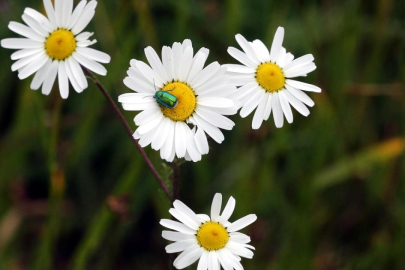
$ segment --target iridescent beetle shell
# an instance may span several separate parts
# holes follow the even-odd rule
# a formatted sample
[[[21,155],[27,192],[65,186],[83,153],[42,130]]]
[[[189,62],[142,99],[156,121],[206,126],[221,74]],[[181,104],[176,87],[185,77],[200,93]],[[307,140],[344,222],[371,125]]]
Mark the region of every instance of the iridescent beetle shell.
[[[174,109],[177,105],[178,103],[178,99],[173,95],[166,91],[157,91],[154,96],[154,97],[158,103],[170,109]]]

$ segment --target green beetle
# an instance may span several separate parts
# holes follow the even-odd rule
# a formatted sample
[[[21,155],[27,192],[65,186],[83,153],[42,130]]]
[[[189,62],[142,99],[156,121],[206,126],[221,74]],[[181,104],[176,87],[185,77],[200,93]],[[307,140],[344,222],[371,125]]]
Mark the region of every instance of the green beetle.
[[[174,109],[178,104],[178,99],[173,95],[166,91],[157,91],[154,96],[154,97],[158,103],[170,109]]]

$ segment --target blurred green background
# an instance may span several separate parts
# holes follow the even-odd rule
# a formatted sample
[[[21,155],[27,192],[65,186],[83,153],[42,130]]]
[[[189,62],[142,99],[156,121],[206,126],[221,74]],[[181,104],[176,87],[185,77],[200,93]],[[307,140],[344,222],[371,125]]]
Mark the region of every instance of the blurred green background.
[[[131,58],[145,60],[143,49],[150,44],[160,53],[162,46],[190,37],[195,48],[208,47],[211,53],[208,62],[236,63],[226,52],[227,46],[237,46],[234,35],[241,32],[249,41],[258,38],[270,45],[277,26],[284,26],[286,30],[284,46],[296,56],[313,53],[318,69],[302,80],[320,86],[324,92],[310,95],[316,103],[308,119],[294,112],[294,123],[277,130],[270,119],[256,132],[251,129],[252,116],[242,120],[238,115],[231,117],[237,123],[233,131],[225,131],[225,140],[222,146],[210,141],[210,153],[198,163],[184,163],[180,169],[180,199],[197,212],[208,213],[215,192],[222,192],[226,201],[232,194],[238,203],[232,221],[250,213],[256,213],[260,219],[243,231],[251,235],[256,251],[253,260],[243,260],[244,269],[315,269],[319,270],[348,269],[405,269],[405,101],[404,97],[405,53],[405,0],[347,0],[343,1],[203,0],[198,1],[176,0],[99,0],[95,18],[87,29],[94,32],[98,43],[94,46],[112,55],[112,63],[107,65],[108,76],[99,78],[116,101],[119,94],[131,91],[122,84]],[[166,242],[161,236],[160,218],[169,218],[170,204],[100,91],[92,83],[80,96],[71,89],[68,101],[61,99],[56,85],[49,97],[29,89],[31,79],[19,81],[16,73],[11,72],[11,50],[0,48],[0,269],[169,269],[173,257],[165,253]],[[41,0],[0,0],[0,39],[18,36],[6,28],[9,21],[20,21],[25,6],[44,11]],[[170,165],[161,160],[158,153],[149,148],[145,149],[163,177],[170,179]],[[134,130],[133,112],[124,112]],[[187,269],[197,269],[195,264]]]

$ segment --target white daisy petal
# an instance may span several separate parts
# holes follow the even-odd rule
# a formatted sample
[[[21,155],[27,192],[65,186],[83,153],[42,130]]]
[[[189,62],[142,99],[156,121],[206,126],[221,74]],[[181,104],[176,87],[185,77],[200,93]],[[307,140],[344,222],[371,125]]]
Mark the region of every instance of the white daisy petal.
[[[226,64],[228,65],[224,65],[227,69],[227,71],[232,72],[242,73],[253,74],[256,72],[255,69],[241,65],[235,64]]]
[[[191,66],[193,58],[193,48],[191,47],[187,47],[184,52],[183,54],[182,61],[180,64],[181,65],[179,71],[179,80],[181,81],[185,81],[188,76]]]
[[[309,109],[303,104],[300,100],[290,93],[291,92],[287,90],[282,92],[284,93],[284,94],[288,100],[289,103],[301,114],[305,116],[308,116],[310,113]]]
[[[304,90],[304,91],[308,91],[320,93],[322,89],[314,85],[301,82],[295,80],[287,79],[286,82],[289,85],[297,89]]]
[[[33,55],[27,56],[29,57],[22,58],[17,61],[11,66],[11,70],[14,71],[21,69],[27,65],[33,62],[41,57],[43,57],[45,54],[46,53],[42,51],[42,52]]]
[[[306,65],[300,66],[291,70],[292,71],[285,72],[285,77],[288,78],[292,78],[296,77],[305,76],[316,69],[316,65],[312,62]]]
[[[185,234],[194,235],[196,231],[183,224],[182,223],[166,219],[162,219],[160,222],[161,225],[167,228],[180,232]]]
[[[292,62],[294,58],[294,55],[290,53],[287,53],[285,57],[283,65],[279,67],[283,68]]]
[[[70,59],[69,57],[66,61],[69,65],[71,70],[79,85],[82,89],[86,89],[88,87],[88,83],[83,71],[81,67],[77,61],[72,57]]]
[[[8,26],[10,30],[14,31],[16,33],[33,40],[39,42],[43,42],[45,41],[45,37],[40,35],[28,27],[23,24],[16,22],[10,22]]]
[[[87,3],[87,2],[82,0],[76,7],[73,12],[68,23],[67,28],[68,29],[72,29],[72,28],[76,23],[78,19],[82,13]]]
[[[252,129],[259,129],[265,117],[265,113],[268,100],[269,93],[266,93],[262,98],[258,105],[258,106],[254,115],[253,121],[252,124]]]
[[[213,125],[223,129],[230,130],[235,126],[234,122],[228,118],[221,115],[210,110],[199,107],[196,111],[197,114],[202,118]]]
[[[48,74],[52,61],[51,59],[47,59],[47,61],[42,68],[41,67],[37,73],[36,73],[34,78],[31,83],[30,88],[34,90],[38,90],[41,86],[43,83],[45,79]]]
[[[259,90],[259,86],[258,86],[257,82],[252,82],[242,86],[239,88],[234,96],[235,99],[240,100],[245,100],[246,97],[250,97]]]
[[[170,126],[170,119],[166,118],[164,118],[158,128],[154,136],[151,147],[153,148],[151,149],[157,150],[157,151],[161,149],[166,141]]]
[[[202,223],[201,222],[197,216],[194,211],[193,211],[186,205],[182,202],[178,200],[175,200],[173,203],[173,205],[177,210],[182,212],[186,215],[198,225]]]
[[[73,0],[64,0],[63,3],[63,10],[62,23],[62,27],[66,29],[67,28],[68,28],[71,18],[73,9]]]
[[[263,59],[264,62],[269,62],[270,60],[270,53],[268,49],[263,43],[262,41],[257,39],[258,40],[253,41],[253,43],[255,47],[256,48]]]
[[[252,257],[253,259],[253,252],[242,245],[231,241],[230,240],[227,244],[226,249],[230,251],[232,253],[239,256],[251,259]]]
[[[255,220],[256,222],[257,216],[254,214],[250,214],[232,223],[231,224],[227,229],[230,232],[234,232],[242,229],[253,223]]]
[[[199,98],[197,102],[199,105],[203,105],[208,107],[221,108],[229,108],[234,106],[234,104],[232,100],[227,98],[211,97],[205,97],[203,98]]]
[[[279,55],[276,61],[276,64],[281,67],[285,66],[284,65],[287,53],[285,48],[282,47],[280,50]]]
[[[1,40],[1,45],[3,48],[12,49],[30,49],[43,48],[43,43],[36,41],[24,38],[9,38]]]
[[[167,253],[174,253],[181,252],[188,248],[196,243],[196,240],[194,239],[186,239],[188,240],[184,240],[173,243],[165,247]]]
[[[141,72],[148,81],[160,88],[163,86],[163,83],[156,74],[148,65],[141,61],[136,61],[135,66],[136,64],[137,69]]]
[[[272,62],[276,62],[279,55],[280,50],[281,50],[284,37],[284,29],[283,27],[279,27],[277,30],[273,40],[272,46],[270,52],[270,61]]]
[[[79,84],[70,67],[70,66],[67,61],[65,61],[60,63],[65,65],[65,67],[68,78],[74,89],[77,93],[81,93],[83,90],[83,89]]]
[[[171,48],[166,46],[163,46],[162,51],[162,62],[165,72],[166,77],[166,81],[169,81],[173,76],[172,70],[174,69],[173,64],[173,56]]]
[[[314,106],[315,103],[313,101],[307,94],[300,90],[290,86],[288,84],[284,86],[286,87],[286,89],[294,96],[304,103],[305,104],[311,107]]]
[[[161,113],[159,109],[155,107],[154,107],[146,110],[145,110],[137,115],[134,119],[136,125],[141,126],[146,124],[155,118],[156,118],[157,115]],[[122,102],[121,100],[118,102]]]
[[[42,48],[39,48],[35,49],[25,49],[19,50],[12,54],[11,56],[11,60],[17,60],[31,56],[35,54],[39,54],[39,53],[43,52],[44,49]]]
[[[62,98],[65,99],[68,97],[69,93],[69,83],[66,69],[65,68],[64,62],[59,62],[58,69],[58,80],[60,93]]]
[[[221,223],[224,223],[228,221],[228,220],[232,214],[235,208],[236,202],[236,200],[232,197],[230,197],[225,208],[222,213],[219,219],[220,224]]]
[[[227,257],[221,252],[223,250],[219,250],[215,252],[217,256],[217,258],[224,270],[233,270],[233,268],[230,262],[229,262]]]
[[[194,115],[194,119],[196,120],[198,126],[202,128],[210,137],[218,143],[220,144],[224,140],[224,136],[220,130],[220,129],[214,126],[207,122],[203,119],[197,115]]]
[[[260,102],[264,97],[266,92],[265,91],[261,91],[259,90],[247,101],[240,112],[241,117],[245,118],[246,117],[257,107]]]
[[[90,48],[79,48],[78,47],[77,52],[83,56],[88,58],[97,62],[104,63],[108,63],[111,61],[111,57],[107,54],[103,52]]]
[[[173,151],[174,147],[174,138],[175,128],[175,124],[174,122],[170,122],[168,137],[161,151],[163,151],[163,155],[167,161],[170,157]]]
[[[209,148],[207,138],[202,128],[197,128],[197,131],[194,137],[197,147],[201,154],[208,154],[209,150]]]
[[[163,115],[159,114],[156,117],[146,124],[139,127],[138,132],[142,135],[147,133],[153,129],[160,124],[164,117]]]
[[[201,154],[197,147],[196,143],[194,139],[194,132],[190,129],[188,125],[184,125],[184,129],[186,132],[186,139],[187,149],[187,153],[192,161],[195,162],[200,161],[201,159]]]
[[[178,256],[174,262],[174,266],[178,269],[183,269],[187,267],[195,262],[200,258],[203,253],[203,249],[201,248],[196,244],[196,245],[191,247],[193,248],[189,250],[190,249],[185,250],[179,257]]]
[[[183,51],[184,51],[188,48],[186,47],[192,47],[192,43],[190,39],[185,39],[182,44]]]
[[[214,221],[218,221],[220,216],[220,212],[222,203],[222,194],[218,193],[214,195],[214,197],[211,208],[211,220]]]
[[[274,121],[277,128],[281,128],[283,126],[284,120],[283,113],[280,102],[279,97],[277,92],[274,92],[272,98],[272,108]]]
[[[293,116],[291,108],[287,98],[284,94],[284,92],[287,90],[282,90],[278,92],[277,92],[283,112],[289,124],[293,122]]]
[[[202,72],[201,72],[197,75],[195,77],[190,83],[190,85],[194,88],[198,87],[204,83],[218,72],[221,66],[217,63],[219,62],[213,62],[202,70]]]
[[[153,48],[149,46],[150,47],[145,48],[145,54],[152,68],[159,80],[163,82],[166,81],[166,77],[163,65],[161,61]]]
[[[47,57],[43,54],[37,59],[33,61],[20,70],[18,76],[20,80],[22,80],[30,76],[34,73],[38,71],[41,67],[45,65],[45,64],[49,58]]]
[[[44,5],[48,18],[50,21],[52,25],[57,26],[56,18],[55,15],[55,11],[52,3],[51,0],[43,0]]]
[[[265,111],[264,115],[264,119],[266,122],[269,118],[272,110],[272,100],[273,94],[271,93],[269,93],[267,102]]]
[[[102,76],[105,76],[107,73],[107,71],[105,67],[98,63],[84,56],[77,52],[75,52],[74,54],[73,52],[73,57],[83,66],[96,73]]]
[[[141,136],[141,137],[138,142],[141,147],[145,147],[151,144],[153,139],[154,135],[156,132],[158,126],[156,125],[155,125],[146,132],[142,133]]]
[[[176,122],[175,131],[175,143],[176,155],[181,158],[185,156],[186,152],[186,142],[185,133],[183,129],[184,128],[183,125],[186,125],[182,122],[178,122],[180,121]]]
[[[167,240],[172,241],[192,240],[191,239],[195,240],[195,236],[194,235],[179,233],[181,232],[166,231],[162,231],[162,237]]]
[[[211,220],[211,219],[208,215],[204,214],[197,214],[197,215],[202,222],[207,222]]]
[[[82,13],[77,20],[77,21],[71,30],[75,35],[78,34],[83,31],[83,30],[90,22],[94,16],[95,14],[95,10],[93,9],[85,9]]]
[[[257,55],[253,47],[252,46],[242,35],[238,34],[235,37],[238,43],[253,63],[257,65],[261,62],[257,56]]]
[[[58,68],[59,64],[58,61],[53,61],[49,69],[48,74],[45,79],[42,88],[42,94],[47,95],[49,95],[51,91],[56,78],[58,72]]]
[[[198,230],[199,224],[195,223],[189,216],[182,212],[176,209],[172,208],[169,211],[169,213],[179,221],[190,228],[194,230]]]
[[[243,64],[251,68],[257,68],[257,64],[256,64],[244,53],[237,49],[233,47],[229,47],[227,51],[231,56]]]
[[[204,53],[205,51],[203,47],[196,55],[193,60],[192,65],[190,71],[188,75],[187,81],[193,81],[197,74],[199,74],[202,70],[208,55],[208,51],[207,53]]]
[[[56,25],[52,25],[48,19],[44,15],[39,12],[35,10],[30,8],[26,8],[24,11],[23,19],[27,24],[29,27],[42,36],[47,37],[49,32],[50,33],[52,32],[57,28]]]
[[[209,252],[205,251],[204,250],[203,254],[202,254],[198,264],[197,270],[208,270],[208,260]]]
[[[296,59],[290,63],[288,65],[284,67],[284,71],[287,73],[301,66],[307,65],[308,64],[312,62],[313,62],[314,58],[312,54],[308,54],[303,56],[302,56]]]
[[[176,41],[173,45],[172,49],[173,55],[173,68],[172,72],[173,76],[173,79],[178,80],[180,76],[180,70],[181,64],[183,57],[183,49],[181,44],[177,42]]]
[[[245,234],[238,232],[232,232],[234,233],[230,233],[230,239],[234,242],[238,243],[245,244],[249,243],[251,240],[251,238]]]

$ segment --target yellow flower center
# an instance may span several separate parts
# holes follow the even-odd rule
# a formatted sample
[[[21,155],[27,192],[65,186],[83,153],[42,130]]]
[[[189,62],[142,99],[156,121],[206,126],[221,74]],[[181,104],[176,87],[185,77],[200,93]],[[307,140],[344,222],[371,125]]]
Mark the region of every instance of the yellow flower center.
[[[49,36],[45,42],[45,46],[46,52],[50,58],[58,60],[64,60],[72,55],[76,48],[76,40],[73,33],[71,31],[63,29],[58,29]]]
[[[175,108],[171,109],[161,105],[160,106],[163,114],[167,117],[174,121],[185,121],[191,116],[194,111],[196,107],[196,97],[194,92],[187,84],[180,82],[173,82],[165,85],[162,89],[162,91],[166,91],[176,97],[178,101],[178,105]]]
[[[206,222],[200,227],[197,233],[197,240],[200,246],[204,248],[205,250],[209,251],[222,249],[225,246],[229,239],[229,235],[226,229],[220,224],[216,222]]]
[[[281,68],[277,65],[273,63],[269,62],[267,63],[262,64],[257,68],[256,75],[256,79],[260,86],[264,89],[269,92],[276,92],[280,90],[284,87],[285,83],[285,77]]]

